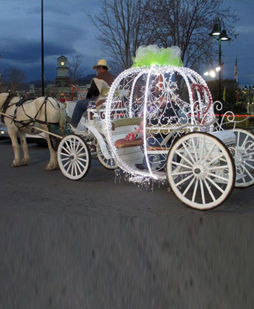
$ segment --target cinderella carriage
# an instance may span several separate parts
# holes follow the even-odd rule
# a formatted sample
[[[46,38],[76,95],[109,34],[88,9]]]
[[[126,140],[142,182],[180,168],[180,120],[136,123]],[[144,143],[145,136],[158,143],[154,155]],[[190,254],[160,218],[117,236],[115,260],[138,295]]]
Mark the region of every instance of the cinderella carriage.
[[[116,178],[122,177],[130,182],[146,188],[168,183],[171,190],[181,202],[190,207],[201,210],[207,210],[218,206],[228,198],[234,187],[246,188],[254,184],[254,141],[253,136],[250,132],[235,128],[236,124],[233,112],[228,112],[223,115],[222,121],[218,123],[214,109],[215,103],[222,109],[221,102],[213,102],[210,92],[204,79],[196,72],[188,68],[183,67],[180,57],[180,51],[178,47],[173,47],[165,49],[154,46],[147,46],[138,48],[133,67],[122,72],[115,80],[109,90],[106,102],[98,110],[91,106],[82,122],[85,131],[80,135],[74,134],[68,135],[62,139],[58,148],[58,163],[63,174],[70,179],[77,180],[85,176],[89,169],[91,160],[89,144],[96,144],[98,160],[107,168],[114,169]],[[233,123],[233,129],[223,130],[225,121]]]
[[[178,199],[190,207],[202,210],[214,208],[226,200],[234,187],[248,187],[254,183],[253,170],[254,150],[253,138],[252,134],[241,129],[223,130],[222,123],[218,124],[214,111],[214,105],[210,92],[204,79],[194,71],[183,67],[180,58],[180,51],[178,47],[161,49],[156,46],[140,47],[137,53],[133,67],[121,73],[110,88],[106,105],[106,133],[107,142],[118,167],[115,171],[117,177],[123,177],[130,182],[146,187],[168,182],[171,189]],[[119,117],[114,117],[114,110],[119,104],[125,106],[126,112]],[[234,122],[234,115],[230,111],[223,116],[223,120]]]

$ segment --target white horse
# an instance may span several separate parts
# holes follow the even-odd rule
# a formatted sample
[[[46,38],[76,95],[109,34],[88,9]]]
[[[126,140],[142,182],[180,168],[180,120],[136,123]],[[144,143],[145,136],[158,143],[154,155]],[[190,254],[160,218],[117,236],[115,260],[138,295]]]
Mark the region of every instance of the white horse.
[[[29,164],[29,157],[26,139],[26,133],[35,134],[42,133],[37,128],[44,129],[47,140],[50,153],[50,160],[45,170],[53,170],[58,168],[57,155],[56,151],[53,148],[48,134],[50,125],[60,125],[60,135],[62,135],[64,131],[66,118],[66,109],[64,104],[50,97],[40,97],[33,100],[29,100],[21,101],[19,97],[12,97],[7,93],[2,93],[0,96],[0,113],[7,128],[9,136],[10,136],[14,153],[14,159],[12,163],[12,167],[16,167]],[[21,159],[20,152],[20,147],[18,141],[19,136],[23,152],[23,159]]]

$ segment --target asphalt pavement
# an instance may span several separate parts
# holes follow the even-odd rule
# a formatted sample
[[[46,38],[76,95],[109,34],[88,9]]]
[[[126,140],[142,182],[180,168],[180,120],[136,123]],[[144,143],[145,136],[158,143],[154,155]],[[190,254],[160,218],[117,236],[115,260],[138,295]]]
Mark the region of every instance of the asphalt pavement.
[[[92,166],[87,176],[78,182],[67,180],[60,171],[48,172],[44,171],[49,157],[46,149],[29,144],[31,162],[29,166],[17,168],[10,167],[13,157],[10,143],[1,141],[0,146],[1,159],[0,166],[0,216],[0,276],[1,280],[0,297],[0,308],[9,309],[62,309],[99,308],[164,309],[172,308],[181,309],[235,309],[242,308],[250,309],[254,307],[254,275],[253,258],[254,254],[253,233],[253,188],[234,190],[229,200],[214,210],[203,212],[193,210],[181,204],[167,189],[167,185],[161,188],[155,188],[153,193],[124,181],[114,183],[114,172],[102,168],[96,159],[92,159]]]

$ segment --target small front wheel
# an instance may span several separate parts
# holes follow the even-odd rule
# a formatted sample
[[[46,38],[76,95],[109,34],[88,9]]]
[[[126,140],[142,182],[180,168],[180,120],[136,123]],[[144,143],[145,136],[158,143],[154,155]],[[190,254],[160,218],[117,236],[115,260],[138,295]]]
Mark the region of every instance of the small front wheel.
[[[170,186],[177,198],[190,207],[201,210],[206,210],[216,207],[226,200],[230,194],[234,186],[235,180],[235,167],[233,159],[225,144],[217,138],[207,133],[196,132],[187,134],[176,141],[171,148],[167,160],[167,175]]]
[[[72,180],[78,180],[82,178],[86,175],[89,170],[91,162],[91,156],[90,151],[85,141],[80,137],[74,134],[70,134],[63,138],[59,144],[57,154],[59,167],[64,176]]]

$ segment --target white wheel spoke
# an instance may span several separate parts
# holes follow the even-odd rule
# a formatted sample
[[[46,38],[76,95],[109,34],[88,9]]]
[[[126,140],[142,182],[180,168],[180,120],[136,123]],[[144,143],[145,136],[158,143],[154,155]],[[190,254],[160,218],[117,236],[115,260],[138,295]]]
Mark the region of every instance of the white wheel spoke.
[[[228,197],[232,190],[235,180],[235,170],[231,155],[225,145],[215,137],[209,134],[200,132],[193,132],[181,137],[172,147],[169,153],[167,161],[167,176],[172,190],[179,199],[185,204],[191,207],[204,210],[218,206]]]
[[[243,169],[243,171],[245,171],[251,179],[254,179],[253,175],[252,175],[246,167],[247,164],[243,165],[241,165]],[[254,168],[251,166],[250,166],[250,167]]]
[[[59,166],[63,174],[69,179],[76,180],[80,179],[85,176],[89,169],[90,165],[90,154],[88,148],[86,144],[81,137],[74,135],[70,135],[63,138],[60,143],[58,149],[58,160]]]
[[[76,142],[74,142],[73,145],[75,147],[73,147],[76,153],[80,147],[80,141]]]
[[[172,164],[177,167],[185,168],[187,170],[191,170],[191,166],[188,166],[181,163],[175,162]]]
[[[228,177],[224,177],[220,175],[211,173],[208,173],[208,177],[209,176],[213,178],[215,178],[224,182],[227,182],[228,181]]]
[[[204,161],[208,161],[208,159],[213,151],[215,147],[215,146],[214,144],[212,148],[211,146],[211,148],[208,153],[207,153],[205,158]]]
[[[206,204],[204,192],[203,183],[202,179],[200,179],[199,183],[200,181],[200,187],[202,200],[202,204],[205,205]]]
[[[207,178],[208,181],[222,193],[225,191],[215,182],[215,181],[210,178]],[[225,180],[223,177],[222,180]],[[226,180],[228,181],[228,177]]]
[[[88,161],[84,160],[80,160],[76,163],[83,168],[84,169],[85,169],[85,165],[80,161],[82,161],[86,163]]]
[[[204,182],[207,189],[213,201],[217,200],[216,199],[209,185],[206,180],[205,178],[204,181]]]
[[[183,193],[183,196],[185,196],[191,187],[194,181],[195,181],[195,177],[192,177],[194,178],[190,181],[189,185],[188,185]]]
[[[171,174],[174,176],[184,175],[188,174],[193,173],[191,170],[189,171],[178,171],[180,172],[176,171]]]
[[[198,161],[198,158],[196,148],[194,141],[194,138],[191,139],[192,145],[192,146],[194,153],[195,157],[195,161],[192,162],[194,163],[196,161]]]
[[[189,160],[184,156],[183,155],[181,152],[177,151],[176,152],[177,156],[178,155],[184,160],[191,166],[192,166],[193,162],[192,162]]]
[[[189,148],[188,149],[185,143],[183,143],[183,146],[185,150],[188,154],[190,158],[192,161],[191,163],[189,160],[188,161],[186,157],[183,157],[185,160],[191,164],[193,164],[195,161],[192,154],[190,153]],[[196,150],[194,146],[193,150],[194,148],[194,154]]]
[[[229,166],[227,165],[220,165],[216,166],[213,166],[205,168],[210,171],[217,170],[215,171],[223,170],[227,168],[229,168]]]
[[[213,164],[215,162],[221,159],[222,157],[223,159],[223,153],[219,153],[221,154],[216,157],[211,161],[207,162],[207,165],[206,163],[204,167],[206,167]]]
[[[66,166],[70,166],[70,161],[69,160],[67,161],[66,162],[63,166],[65,169]]]
[[[177,188],[179,186],[188,180],[192,177],[193,177],[193,174],[192,174],[187,177],[183,179],[177,183],[176,184]]]
[[[63,152],[59,153],[61,154],[61,156],[66,157],[61,159],[63,160],[68,160],[70,155],[65,153],[61,153]]]
[[[242,145],[245,145],[248,138],[248,136],[247,134],[243,142],[242,141]]]
[[[67,153],[61,152],[62,155],[68,155],[71,154],[71,152],[70,150],[69,147],[66,148],[66,147],[63,146],[62,148],[62,150],[64,150]],[[68,145],[67,145],[68,146]]]
[[[203,154],[205,147],[204,143],[205,141],[205,135],[202,139],[201,147],[201,151],[199,159],[201,160],[203,158]]]

